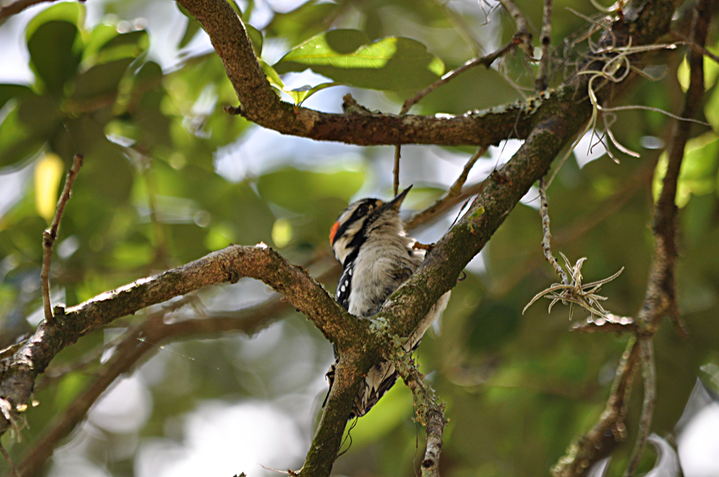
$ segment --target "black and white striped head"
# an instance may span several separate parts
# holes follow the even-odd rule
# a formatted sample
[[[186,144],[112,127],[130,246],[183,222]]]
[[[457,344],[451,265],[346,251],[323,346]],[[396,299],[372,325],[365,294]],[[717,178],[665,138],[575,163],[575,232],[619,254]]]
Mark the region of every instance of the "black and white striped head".
[[[392,200],[388,202],[373,198],[361,199],[349,205],[340,215],[338,219],[333,225],[330,232],[330,241],[336,257],[344,266],[348,263],[347,259],[354,260],[361,246],[372,233],[379,233],[386,232],[387,228],[396,229],[396,234],[403,233],[402,223],[398,213],[402,203],[412,186],[411,185]]]

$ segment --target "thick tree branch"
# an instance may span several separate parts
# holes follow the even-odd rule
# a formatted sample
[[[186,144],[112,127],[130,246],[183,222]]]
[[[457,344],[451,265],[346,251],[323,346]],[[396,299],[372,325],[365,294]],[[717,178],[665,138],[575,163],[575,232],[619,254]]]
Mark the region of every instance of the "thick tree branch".
[[[354,111],[346,114],[330,114],[282,102],[267,81],[261,69],[241,20],[226,2],[218,0],[178,0],[179,4],[200,21],[224,64],[229,78],[237,93],[241,106],[237,112],[247,119],[267,128],[286,134],[320,140],[338,141],[361,145],[392,145],[413,143],[420,144],[489,146],[509,137],[526,138],[535,122],[535,116],[518,103],[489,110],[443,117],[387,114]]]
[[[54,323],[42,322],[34,335],[10,358],[3,361],[0,370],[0,396],[12,404],[13,408],[29,400],[37,375],[43,372],[53,357],[60,351],[91,331],[120,317],[132,314],[147,307],[207,286],[228,282],[234,283],[243,277],[260,279],[285,296],[288,302],[309,317],[328,339],[339,346],[343,346],[366,327],[348,314],[302,269],[289,263],[277,253],[262,244],[254,247],[232,246],[185,265],[153,277],[142,279],[113,291],[102,294],[86,302],[56,314]],[[3,418],[0,422],[0,432],[8,430],[9,422]]]
[[[157,348],[146,344],[159,344],[201,336],[215,335],[228,332],[239,331],[249,334],[259,331],[274,321],[281,312],[288,309],[289,305],[278,298],[274,298],[261,305],[237,311],[227,312],[214,312],[197,319],[189,319],[171,323],[164,323],[151,318],[137,328],[127,332],[124,339],[118,342],[112,359],[63,414],[56,417],[43,432],[31,450],[24,457],[19,466],[23,475],[33,475],[40,470],[53,451],[58,442],[70,433],[82,420],[92,405],[117,377],[130,370],[142,359]],[[431,207],[420,214],[420,224],[443,212],[444,208]],[[465,200],[471,194],[476,193],[477,184],[469,187],[454,199]],[[317,279],[323,281],[329,276],[336,275],[338,267],[330,267]],[[188,300],[172,301],[172,310],[185,305]],[[53,380],[69,371],[60,369],[52,374],[49,379]],[[172,311],[166,307],[155,315],[162,316]],[[411,229],[417,221],[411,221],[406,225]]]

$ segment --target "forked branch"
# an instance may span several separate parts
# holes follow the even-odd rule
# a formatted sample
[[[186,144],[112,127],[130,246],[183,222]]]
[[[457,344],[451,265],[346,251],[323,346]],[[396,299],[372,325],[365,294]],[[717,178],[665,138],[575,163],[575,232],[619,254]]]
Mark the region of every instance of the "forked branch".
[[[49,278],[52,252],[52,248],[58,234],[60,222],[66,205],[70,198],[71,190],[75,180],[83,163],[83,156],[79,154],[74,156],[73,165],[67,174],[65,184],[57,205],[55,214],[50,228],[43,232],[43,262],[41,274],[41,282],[43,298],[43,303],[45,319],[49,323],[53,323],[53,315],[50,297],[50,289]]]

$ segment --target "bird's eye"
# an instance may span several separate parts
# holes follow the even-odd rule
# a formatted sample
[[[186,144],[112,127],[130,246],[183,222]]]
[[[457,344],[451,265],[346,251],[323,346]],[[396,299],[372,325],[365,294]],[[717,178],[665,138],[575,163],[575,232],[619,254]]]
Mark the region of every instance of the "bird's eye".
[[[358,214],[360,215],[364,215],[370,210],[370,206],[367,204],[361,204],[358,208]]]

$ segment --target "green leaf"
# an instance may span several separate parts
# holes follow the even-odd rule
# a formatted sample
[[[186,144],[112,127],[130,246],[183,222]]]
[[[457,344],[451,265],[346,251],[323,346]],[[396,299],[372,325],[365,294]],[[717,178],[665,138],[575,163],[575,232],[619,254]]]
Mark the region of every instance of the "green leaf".
[[[717,190],[717,162],[719,155],[719,138],[711,132],[688,141],[686,145],[680,173],[677,184],[677,189],[675,202],[678,207],[682,208],[688,203],[692,195],[704,195]],[[653,184],[654,201],[658,200],[666,173],[668,160],[665,152],[660,158],[656,168]]]
[[[315,93],[323,89],[333,86],[337,86],[339,83],[322,83],[313,87],[308,85],[291,90],[287,90],[282,80],[274,68],[262,60],[260,60],[260,64],[270,84],[276,88],[292,97],[295,104],[300,105],[305,100]]]
[[[327,2],[320,0],[310,0],[294,10],[286,13],[282,13],[276,12],[271,21],[263,30],[266,36],[270,38],[279,37],[284,39],[291,45],[296,45],[326,30],[327,26],[327,19],[334,18],[346,7],[333,2]]]
[[[116,25],[108,23],[101,23],[94,28],[87,37],[85,41],[85,47],[83,51],[83,61],[89,61],[94,64],[96,55],[103,46],[107,44],[110,40],[119,35]]]
[[[28,48],[33,69],[49,92],[56,95],[62,94],[66,83],[74,76],[81,59],[81,40],[77,26],[66,21],[52,20],[37,27],[28,40]]]
[[[389,37],[370,44],[363,32],[355,30],[333,30],[314,37],[294,48],[273,66],[278,73],[298,72],[310,69],[339,83],[362,88],[390,91],[403,91],[419,89],[428,85],[440,78],[444,71],[444,65],[442,61],[428,52],[423,44],[411,39],[399,37]]]
[[[359,449],[386,436],[413,416],[412,409],[413,396],[410,390],[401,382],[397,382],[372,409],[367,415],[360,419],[351,432],[354,451]]]
[[[248,35],[252,43],[255,54],[259,58],[261,54],[263,46],[263,36],[261,32],[251,25],[247,23],[244,24]]]
[[[322,83],[313,87],[308,85],[291,90],[287,90],[282,80],[274,68],[262,60],[260,60],[260,64],[270,84],[280,91],[285,93],[292,97],[295,104],[299,105],[311,95],[321,90],[331,86],[336,86],[338,83]]]
[[[60,120],[60,112],[57,102],[47,95],[43,96],[37,96],[33,95],[27,97],[20,102],[18,106],[18,116],[29,132],[35,136],[43,139],[58,127]]]
[[[0,126],[0,162],[0,170],[5,167],[13,166],[21,162],[38,151],[44,141],[40,139],[21,121],[19,113],[19,108],[16,108],[9,113]]]
[[[704,107],[704,112],[708,122],[711,124],[714,130],[719,130],[719,87],[716,87],[712,93],[709,99],[706,103]]]
[[[3,165],[21,161],[36,153],[44,142],[63,129],[57,103],[48,95],[40,96],[32,95],[24,98],[18,105],[17,109],[9,115],[1,130],[0,135],[3,139],[0,143],[5,143],[0,149]]]
[[[314,210],[316,201],[322,200],[332,197],[339,198],[346,202],[358,191],[364,181],[365,174],[363,170],[357,171],[342,170],[329,172],[316,172],[296,169],[287,167],[261,176],[257,182],[258,191],[263,198],[289,210],[300,212],[308,212]],[[301,201],[296,199],[302,197]]]
[[[285,91],[285,87],[283,82],[278,74],[273,67],[268,64],[264,61],[260,59],[260,64],[267,77],[267,78],[271,85],[277,88],[282,91]]]
[[[78,27],[84,24],[85,18],[85,6],[77,2],[63,2],[52,6],[38,13],[28,24],[26,28],[26,38],[28,42],[38,28],[44,24],[51,21],[62,21],[70,23]]]
[[[704,76],[705,90],[710,89],[716,82],[719,75],[719,66],[715,61],[704,55]],[[683,91],[686,92],[689,86],[690,80],[690,73],[687,58],[685,57],[677,70],[677,78]]]
[[[111,39],[101,46],[99,52],[98,62],[106,62],[124,58],[137,58],[149,49],[150,42],[148,33],[144,30],[137,30],[130,32],[119,34]]]
[[[2,109],[9,100],[14,99],[20,99],[29,96],[33,95],[32,90],[28,87],[23,85],[13,84],[0,84],[0,109]]]
[[[134,61],[132,57],[98,64],[79,75],[75,84],[75,90],[73,94],[73,98],[78,99],[88,99],[103,95],[112,95],[116,93],[119,84],[126,72],[130,64]]]
[[[338,83],[331,82],[333,83],[322,83],[311,88],[309,85],[294,89],[289,91],[285,90],[286,93],[290,95],[293,99],[296,105],[300,105],[304,101],[312,95],[321,90],[334,86],[338,86]]]
[[[199,22],[188,16],[188,22],[184,32],[183,36],[178,44],[178,48],[181,49],[187,46],[201,28],[201,24]],[[183,11],[182,7],[179,8]]]

